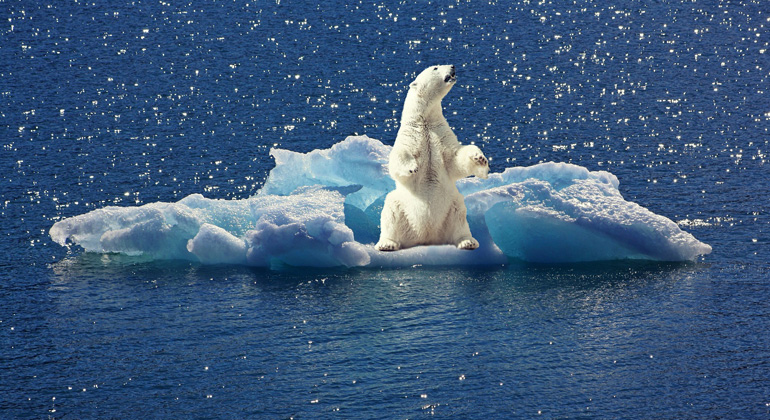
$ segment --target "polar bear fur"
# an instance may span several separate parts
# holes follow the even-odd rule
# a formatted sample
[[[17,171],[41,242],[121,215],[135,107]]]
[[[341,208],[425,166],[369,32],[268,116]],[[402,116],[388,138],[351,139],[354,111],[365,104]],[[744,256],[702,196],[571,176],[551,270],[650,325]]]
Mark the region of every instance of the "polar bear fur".
[[[475,145],[461,145],[443,115],[441,101],[454,85],[456,80],[454,65],[428,67],[410,85],[403,109],[400,128],[393,148],[389,156],[389,172],[397,187],[387,195],[381,216],[381,237],[375,248],[381,251],[393,251],[420,245],[435,245],[452,244],[462,249],[476,249],[479,243],[472,237],[466,217],[464,198],[456,187],[456,180],[473,175],[486,179],[489,171],[488,162],[481,150]]]

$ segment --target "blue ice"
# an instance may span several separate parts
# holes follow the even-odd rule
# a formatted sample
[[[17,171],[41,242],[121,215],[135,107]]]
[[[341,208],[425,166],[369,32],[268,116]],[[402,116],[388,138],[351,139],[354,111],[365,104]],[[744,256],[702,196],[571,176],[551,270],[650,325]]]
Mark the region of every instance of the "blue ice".
[[[471,231],[481,245],[474,251],[458,250],[452,246],[418,247],[390,253],[377,252],[373,246],[379,235],[379,217],[385,195],[395,187],[387,172],[387,160],[391,147],[367,136],[352,136],[328,149],[300,153],[274,148],[270,152],[277,164],[256,196],[240,200],[208,199],[196,193],[174,203],[157,202],[136,207],[108,207],[59,221],[50,230],[51,239],[62,245],[76,244],[88,252],[141,255],[155,259],[184,259],[209,264],[240,264],[258,266],[358,266],[391,267],[419,265],[444,265],[505,264],[510,258],[533,262],[554,263],[633,259],[668,261],[688,261],[711,252],[711,247],[699,241],[672,221],[622,197],[617,177],[606,171],[591,171],[576,165],[550,162],[527,167],[508,168],[501,173],[490,174],[489,179],[467,178],[458,182],[458,187],[465,197]]]

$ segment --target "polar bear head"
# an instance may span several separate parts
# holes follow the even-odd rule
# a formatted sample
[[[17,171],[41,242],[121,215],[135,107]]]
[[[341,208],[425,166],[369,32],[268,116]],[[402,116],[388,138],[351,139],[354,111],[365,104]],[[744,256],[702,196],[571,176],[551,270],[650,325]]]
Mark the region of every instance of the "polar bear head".
[[[457,81],[454,65],[439,65],[432,66],[422,71],[410,85],[410,94],[413,90],[423,101],[429,103],[440,101],[451,89]]]
[[[418,119],[424,121],[426,120],[443,119],[441,108],[441,101],[445,95],[449,92],[456,82],[455,66],[451,65],[436,65],[428,68],[421,72],[410,85],[402,115],[402,122]]]

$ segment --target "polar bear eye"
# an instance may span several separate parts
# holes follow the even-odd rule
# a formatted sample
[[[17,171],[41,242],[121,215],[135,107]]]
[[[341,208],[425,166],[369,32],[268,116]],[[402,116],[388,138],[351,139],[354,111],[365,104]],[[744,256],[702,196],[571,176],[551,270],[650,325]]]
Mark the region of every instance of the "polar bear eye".
[[[438,70],[438,67],[434,67],[433,69],[434,71]]]

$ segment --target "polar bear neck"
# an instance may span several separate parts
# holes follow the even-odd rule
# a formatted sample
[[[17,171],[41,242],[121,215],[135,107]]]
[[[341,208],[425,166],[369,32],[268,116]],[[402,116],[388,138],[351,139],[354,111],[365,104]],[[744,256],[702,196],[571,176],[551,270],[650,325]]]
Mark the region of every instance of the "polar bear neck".
[[[419,93],[418,89],[410,89],[407,94],[402,114],[401,125],[423,125],[425,124],[430,125],[440,123],[445,121],[442,108],[441,101],[442,97],[425,97]]]

